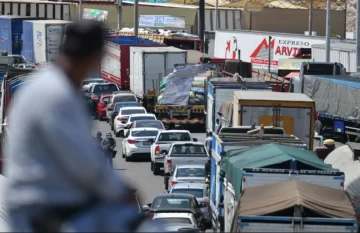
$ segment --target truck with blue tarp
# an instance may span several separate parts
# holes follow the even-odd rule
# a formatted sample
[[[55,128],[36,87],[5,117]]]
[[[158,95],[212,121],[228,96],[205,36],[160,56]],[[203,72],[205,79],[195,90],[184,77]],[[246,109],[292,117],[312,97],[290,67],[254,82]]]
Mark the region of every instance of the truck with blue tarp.
[[[272,91],[272,87],[268,83],[261,79],[251,78],[244,79],[237,81],[232,78],[213,78],[208,81],[206,79],[205,86],[205,92],[207,95],[205,104],[206,110],[206,126],[207,132],[211,131],[218,132],[220,119],[222,117],[218,114],[223,103],[228,101],[232,101],[233,97],[233,92],[237,90],[242,90],[246,91],[250,90],[257,90]]]
[[[21,54],[23,46],[27,44],[28,43],[23,43],[23,37],[22,39],[23,29],[23,21],[28,20],[33,20],[38,19],[37,17],[15,16],[0,16],[0,49],[1,51],[5,51],[9,54]]]

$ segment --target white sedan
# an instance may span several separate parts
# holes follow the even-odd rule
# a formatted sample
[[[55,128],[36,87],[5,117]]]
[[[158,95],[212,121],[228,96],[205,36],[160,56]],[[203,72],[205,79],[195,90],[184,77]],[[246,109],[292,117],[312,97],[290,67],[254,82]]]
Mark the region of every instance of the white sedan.
[[[123,133],[126,135],[128,131],[128,130],[131,126],[132,123],[138,120],[156,120],[156,116],[154,114],[144,113],[142,114],[133,114],[129,115],[129,116],[125,124]]]
[[[122,143],[122,153],[123,159],[124,157],[126,161],[130,161],[132,158],[136,156],[150,158],[150,154],[151,140],[154,140],[158,133],[158,129],[156,128],[133,128],[135,129],[130,129],[125,136],[125,137]]]

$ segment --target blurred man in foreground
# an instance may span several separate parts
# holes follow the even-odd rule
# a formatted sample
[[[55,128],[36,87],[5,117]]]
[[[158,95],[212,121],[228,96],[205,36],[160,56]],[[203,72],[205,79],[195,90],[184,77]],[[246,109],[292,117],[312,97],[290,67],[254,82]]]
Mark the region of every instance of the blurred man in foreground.
[[[67,26],[64,39],[57,62],[52,66],[38,73],[33,81],[22,89],[19,96],[15,97],[11,110],[9,122],[9,133],[5,147],[5,153],[7,160],[5,168],[5,175],[8,179],[6,200],[12,232],[55,232],[70,231],[75,232],[126,231],[133,231],[139,224],[138,206],[133,192],[126,183],[122,180],[105,164],[99,147],[94,144],[91,135],[91,124],[89,115],[81,97],[78,93],[80,82],[99,66],[102,56],[104,44],[102,26],[100,22],[89,20],[83,20]]]
[[[315,148],[314,151],[320,159],[325,160],[328,155],[335,149],[335,141],[331,139],[326,139],[323,144],[324,144],[324,146]]]

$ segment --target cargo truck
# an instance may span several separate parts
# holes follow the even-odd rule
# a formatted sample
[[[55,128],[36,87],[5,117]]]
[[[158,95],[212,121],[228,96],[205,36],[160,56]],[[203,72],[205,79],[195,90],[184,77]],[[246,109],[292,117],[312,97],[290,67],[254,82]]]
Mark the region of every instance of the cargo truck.
[[[156,101],[156,97],[155,90],[158,85],[156,82],[159,73],[163,73],[169,69],[173,69],[175,64],[186,64],[187,60],[187,51],[183,50],[173,47],[130,47],[130,89],[142,102],[144,106],[148,112],[154,112],[154,105]]]
[[[248,92],[244,91],[234,91],[232,126],[246,126],[254,124],[259,125],[280,127],[284,128],[286,134],[293,135],[306,142],[310,150],[313,150],[314,129],[314,125],[316,113],[315,108],[315,102],[305,94],[297,93],[270,92],[256,91]]]
[[[123,90],[130,90],[130,77],[129,79],[130,71],[130,47],[140,46],[143,47],[154,47],[163,46],[158,43],[146,39],[135,37],[119,36],[121,37],[114,37],[106,38],[105,43],[105,52],[101,66],[101,77],[106,81],[115,83]]]
[[[233,92],[239,90],[245,90],[243,91],[251,90],[255,90],[272,91],[272,87],[262,80],[254,79],[245,79],[245,81],[236,82],[233,78],[213,78],[206,82],[205,83],[205,93],[207,93],[206,107],[206,126],[207,132],[211,131],[216,132],[218,131],[221,116],[218,114],[223,103],[227,101],[232,101],[233,97]]]
[[[59,50],[63,37],[65,30],[66,25],[70,24],[70,21],[54,20],[32,20],[24,23],[23,36],[23,40],[26,41],[22,50],[22,54],[29,62],[34,63],[53,62],[57,57]]]

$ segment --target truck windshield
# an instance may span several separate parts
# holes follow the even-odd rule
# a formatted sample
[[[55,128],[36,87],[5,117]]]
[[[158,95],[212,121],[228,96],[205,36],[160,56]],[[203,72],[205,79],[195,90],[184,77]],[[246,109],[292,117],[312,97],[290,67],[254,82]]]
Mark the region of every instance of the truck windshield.
[[[183,157],[184,155],[188,155],[194,157],[207,157],[207,154],[204,146],[202,145],[193,145],[189,146],[185,145],[174,145],[171,152],[171,157]]]
[[[113,101],[114,103],[119,102],[136,102],[137,100],[135,96],[133,95],[118,95],[120,96],[115,96]]]
[[[145,109],[125,109],[127,110],[122,110],[121,113],[121,115],[126,115],[137,114],[146,113]]]
[[[201,198],[205,195],[203,195],[203,190],[201,189],[173,189],[171,193],[176,193],[189,194],[193,195],[197,198]]]
[[[170,217],[172,218],[157,218],[155,219],[159,219],[167,223],[174,224],[192,224],[190,220],[191,219],[185,218],[176,218]]]
[[[203,168],[178,168],[177,170],[176,177],[204,177],[205,179],[205,167]]]
[[[191,141],[191,137],[190,137],[189,133],[181,132],[177,133],[161,133],[161,135],[159,137],[158,141]]]

